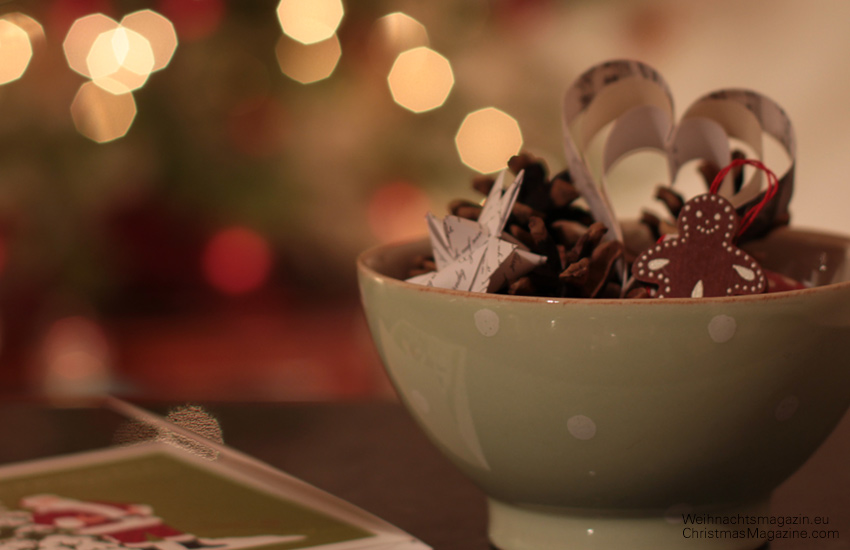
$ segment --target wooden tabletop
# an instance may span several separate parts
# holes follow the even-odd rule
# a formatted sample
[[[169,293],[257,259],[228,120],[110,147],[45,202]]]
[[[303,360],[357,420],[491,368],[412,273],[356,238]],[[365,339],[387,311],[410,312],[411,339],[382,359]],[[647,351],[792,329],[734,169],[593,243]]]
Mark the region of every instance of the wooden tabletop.
[[[220,422],[226,443],[358,506],[400,527],[438,550],[487,550],[485,496],[464,478],[430,443],[399,404],[383,401],[354,403],[266,404],[235,403],[205,405]],[[850,550],[850,419],[848,415],[819,450],[796,474],[780,487],[773,496],[772,515],[820,515],[830,518],[830,529],[838,530],[840,538],[827,541],[780,540],[771,544],[770,550]],[[78,450],[110,443],[114,426],[86,408],[57,411],[27,402],[13,406],[0,404],[0,463],[33,457],[38,453]],[[149,407],[163,412],[168,406],[148,403]],[[16,441],[14,447],[4,442]]]

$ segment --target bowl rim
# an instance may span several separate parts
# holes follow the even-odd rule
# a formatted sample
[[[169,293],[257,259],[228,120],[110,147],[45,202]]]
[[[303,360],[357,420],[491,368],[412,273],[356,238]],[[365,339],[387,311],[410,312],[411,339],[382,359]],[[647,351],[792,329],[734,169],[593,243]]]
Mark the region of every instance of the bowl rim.
[[[428,241],[428,237],[418,237],[374,245],[359,254],[356,261],[358,275],[376,281],[384,285],[407,291],[425,292],[452,298],[460,298],[475,299],[490,302],[543,304],[555,304],[617,306],[629,305],[634,306],[658,305],[693,306],[699,304],[723,304],[745,302],[771,302],[818,294],[850,291],[850,280],[801,289],[757,294],[698,298],[592,298],[529,296],[511,295],[448,289],[416,284],[381,273],[369,265],[369,261],[388,251],[398,249],[425,245]],[[850,261],[850,237],[838,233],[793,227],[776,229],[776,231],[789,232],[798,237],[808,237],[843,241],[848,248],[848,261]]]

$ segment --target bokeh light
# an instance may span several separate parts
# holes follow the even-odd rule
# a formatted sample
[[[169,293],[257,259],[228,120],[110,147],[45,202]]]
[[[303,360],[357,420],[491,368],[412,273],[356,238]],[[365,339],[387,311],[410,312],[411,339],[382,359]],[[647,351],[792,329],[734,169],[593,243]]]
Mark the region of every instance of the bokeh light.
[[[87,61],[93,45],[101,34],[118,28],[119,24],[111,18],[101,13],[96,13],[77,19],[71,26],[63,43],[63,50],[70,68],[83,76],[92,78]]]
[[[104,332],[100,326],[92,320],[79,316],[74,316],[55,321],[49,328],[43,340],[43,356],[45,372],[42,378],[45,392],[52,395],[89,395],[107,392],[111,383],[110,358],[110,348]]]
[[[137,89],[144,85],[151,73],[167,66],[173,55],[177,45],[177,37],[172,24],[167,18],[150,10],[140,10],[124,17],[120,23],[101,13],[92,14],[78,19],[72,24],[63,43],[63,50],[71,69],[91,79],[100,87],[115,94],[123,94]]]
[[[166,67],[170,62],[177,47],[178,41],[174,26],[166,17],[151,10],[141,10],[124,16],[121,22],[122,26],[138,33],[149,41],[154,60],[152,72],[158,71]]]
[[[283,34],[276,45],[276,55],[281,71],[292,79],[305,84],[316,82],[329,77],[333,72],[341,56],[341,49],[339,41],[336,35],[327,40],[307,45],[290,39]]]
[[[344,10],[341,0],[281,0],[277,8],[277,16],[283,32],[292,38],[304,44],[310,44],[326,40],[335,34],[344,14]]]
[[[32,46],[39,42],[43,42],[45,39],[45,35],[43,27],[38,21],[27,15],[17,12],[13,12],[2,15],[2,19],[6,20],[19,27],[27,33],[30,42]]]
[[[402,12],[395,12],[382,17],[377,22],[376,28],[379,40],[384,49],[396,53],[417,47],[430,45],[427,31],[424,25],[412,17]]]
[[[136,108],[135,101],[131,93],[116,95],[109,92],[91,82],[86,82],[79,89],[71,105],[71,114],[76,128],[81,134],[98,143],[103,143],[117,139],[127,134],[136,114]]]
[[[373,235],[382,242],[390,242],[408,239],[423,235],[425,215],[431,208],[431,204],[426,194],[418,187],[406,181],[395,181],[382,186],[370,197],[367,208],[368,224]]]
[[[471,168],[482,173],[491,173],[505,168],[510,157],[518,153],[522,147],[523,139],[518,123],[513,117],[498,109],[490,107],[470,113],[463,121],[455,138],[456,146],[462,162]]]
[[[114,94],[121,94],[136,90],[144,85],[154,66],[153,50],[147,38],[132,30],[120,26],[115,29],[100,34],[94,42],[86,60],[90,76],[96,85]]]
[[[26,30],[8,19],[0,19],[0,84],[5,84],[19,79],[25,72],[32,57],[32,47],[29,35]]]
[[[401,53],[394,62],[388,77],[388,83],[395,102],[405,108],[417,113],[431,110],[441,106],[448,96],[454,84],[454,76],[449,61],[439,53],[426,47],[418,47]]]
[[[234,295],[243,294],[257,289],[265,283],[271,270],[272,257],[270,247],[264,237],[250,229],[242,227],[232,227],[220,231],[211,238],[204,251],[202,259],[202,270],[207,281],[216,289],[226,294]]]

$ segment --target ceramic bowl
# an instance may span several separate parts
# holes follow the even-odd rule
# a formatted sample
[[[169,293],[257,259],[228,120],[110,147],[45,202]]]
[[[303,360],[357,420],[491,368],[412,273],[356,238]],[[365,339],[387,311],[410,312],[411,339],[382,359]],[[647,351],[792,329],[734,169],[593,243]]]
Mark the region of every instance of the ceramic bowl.
[[[429,251],[426,241],[377,247],[362,254],[357,263],[362,300],[374,341],[401,399],[433,442],[489,496],[490,540],[502,550],[571,548],[575,549],[756,548],[764,542],[754,532],[733,538],[738,526],[719,527],[731,534],[710,539],[698,535],[703,526],[692,525],[690,538],[682,514],[766,516],[769,494],[807,459],[833,429],[850,405],[850,261],[850,238],[784,228],[749,250],[766,267],[813,285],[807,289],[751,296],[697,299],[594,300],[531,298],[443,290],[406,283],[402,279],[414,256]]]

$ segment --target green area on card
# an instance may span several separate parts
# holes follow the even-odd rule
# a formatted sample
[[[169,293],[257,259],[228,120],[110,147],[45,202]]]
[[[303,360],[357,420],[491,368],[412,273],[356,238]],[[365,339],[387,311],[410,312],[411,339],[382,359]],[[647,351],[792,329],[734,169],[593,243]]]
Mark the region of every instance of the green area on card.
[[[298,541],[263,546],[263,550],[283,550],[349,541],[370,536],[369,532],[320,512],[258,489],[222,474],[180,459],[170,453],[160,451],[127,457],[119,457],[95,464],[75,464],[67,462],[60,468],[0,480],[0,501],[7,509],[15,509],[22,498],[39,494],[52,494],[83,501],[100,501],[151,505],[155,515],[177,530],[204,538],[241,537],[265,535],[303,535],[307,537]]]

